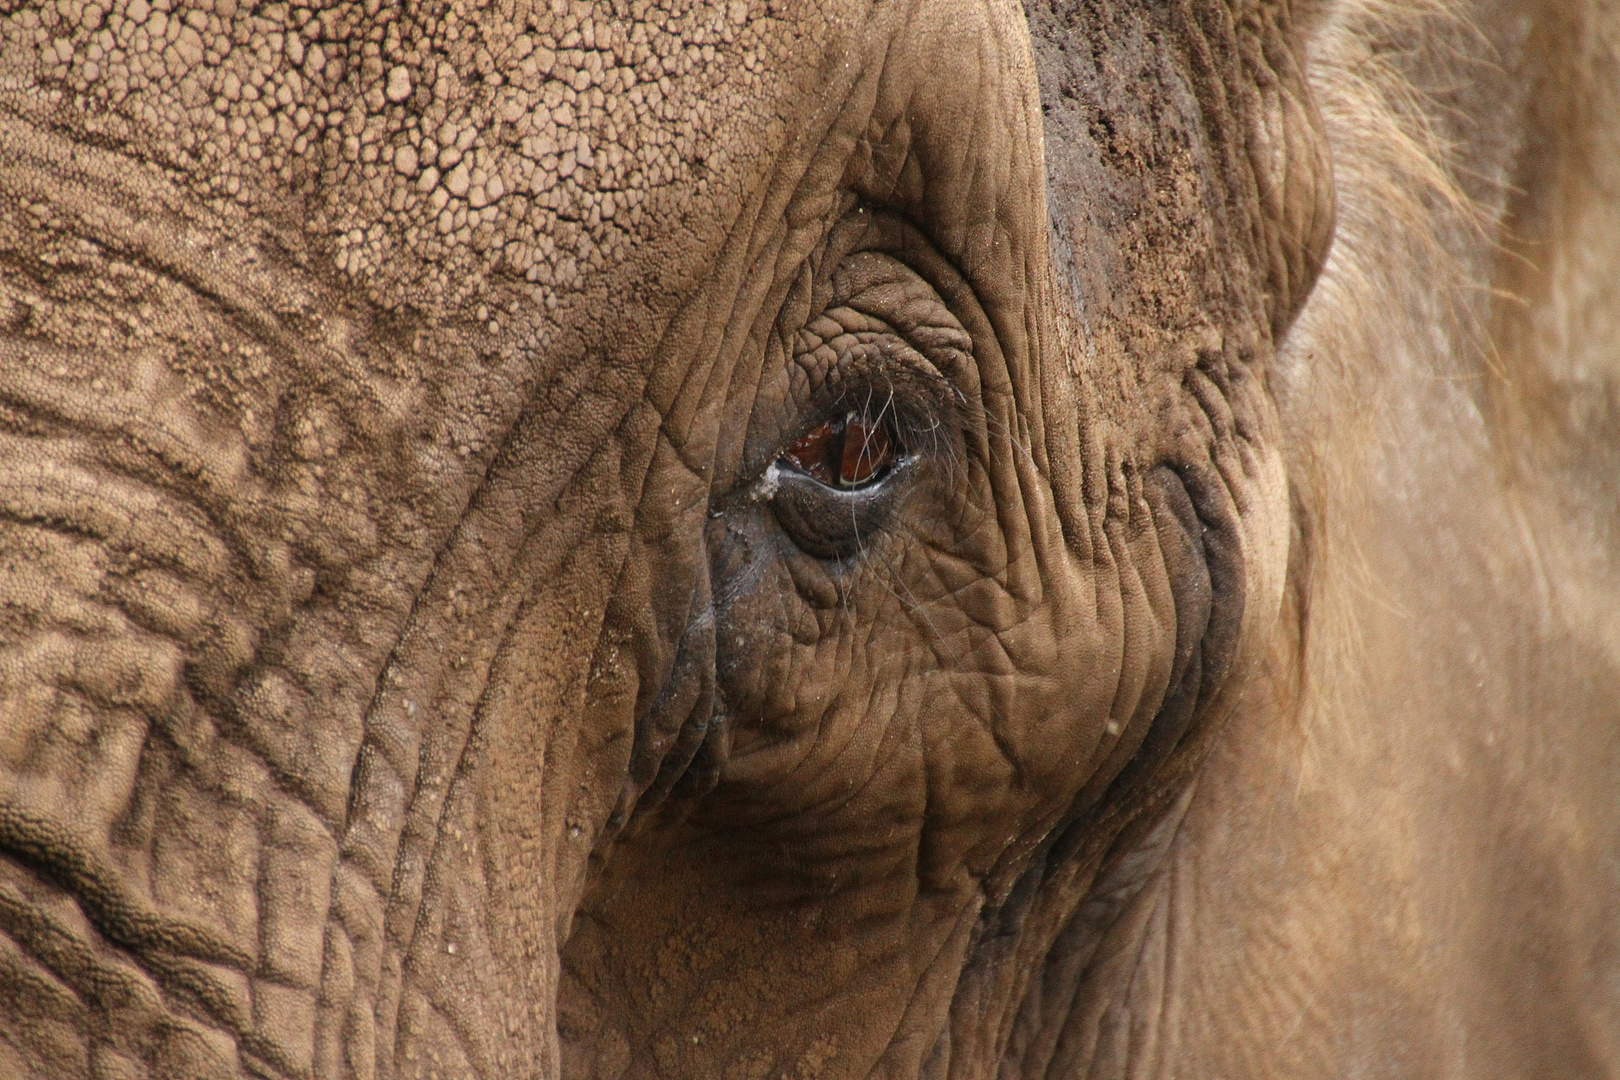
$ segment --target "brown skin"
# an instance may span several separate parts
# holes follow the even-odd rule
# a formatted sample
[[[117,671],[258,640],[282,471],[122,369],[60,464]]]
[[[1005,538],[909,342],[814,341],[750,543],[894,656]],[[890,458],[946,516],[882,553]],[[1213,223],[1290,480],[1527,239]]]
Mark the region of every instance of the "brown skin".
[[[1469,22],[1360,4],[905,4],[363,8],[157,9],[141,0],[115,10],[26,8],[0,17],[0,447],[0,1076],[1606,1076],[1620,1060],[1620,799],[1617,471],[1620,375],[1600,333],[1620,304],[1616,73],[1601,65],[1619,24],[1606,4],[1547,6],[1534,23],[1482,2]],[[807,431],[874,406],[904,452],[892,474],[857,494],[834,492],[779,460]]]

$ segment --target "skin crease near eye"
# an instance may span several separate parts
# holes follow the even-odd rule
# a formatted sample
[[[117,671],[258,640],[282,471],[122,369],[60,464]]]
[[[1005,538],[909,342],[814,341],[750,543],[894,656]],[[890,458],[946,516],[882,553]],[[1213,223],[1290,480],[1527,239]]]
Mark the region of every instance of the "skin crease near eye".
[[[877,481],[887,474],[895,459],[894,443],[884,422],[853,411],[841,419],[825,421],[792,443],[782,456],[795,467],[823,484],[846,489],[858,487]]]

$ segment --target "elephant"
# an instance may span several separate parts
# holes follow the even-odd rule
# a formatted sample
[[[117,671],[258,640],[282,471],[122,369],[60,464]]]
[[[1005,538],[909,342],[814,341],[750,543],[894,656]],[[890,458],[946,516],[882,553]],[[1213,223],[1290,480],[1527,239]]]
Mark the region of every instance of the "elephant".
[[[0,29],[0,1076],[378,1078],[1596,1077],[1620,1068],[1620,7],[1603,0],[537,0],[11,0]]]

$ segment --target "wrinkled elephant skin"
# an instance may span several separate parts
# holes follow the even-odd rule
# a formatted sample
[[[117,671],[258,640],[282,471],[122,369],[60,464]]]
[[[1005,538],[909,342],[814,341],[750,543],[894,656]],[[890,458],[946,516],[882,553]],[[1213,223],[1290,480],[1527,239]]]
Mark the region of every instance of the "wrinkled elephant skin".
[[[762,2],[507,0],[486,7],[189,0],[51,0],[0,16],[0,1077],[742,1077],[1611,1076],[1620,1060],[1620,362],[1620,11],[1609,0],[1459,8],[1353,0]]]

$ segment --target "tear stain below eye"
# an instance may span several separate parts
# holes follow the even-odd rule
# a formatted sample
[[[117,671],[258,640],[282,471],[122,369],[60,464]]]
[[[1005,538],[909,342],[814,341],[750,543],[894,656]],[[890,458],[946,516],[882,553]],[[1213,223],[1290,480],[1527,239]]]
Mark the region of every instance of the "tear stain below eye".
[[[895,446],[886,424],[865,414],[852,411],[840,419],[825,421],[790,444],[784,452],[783,458],[808,475],[827,486],[846,489],[860,487],[882,478],[895,463]]]
[[[766,470],[760,481],[755,486],[750,497],[755,501],[768,501],[774,497],[779,489],[781,472],[780,467],[777,463],[773,462]]]

